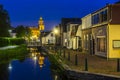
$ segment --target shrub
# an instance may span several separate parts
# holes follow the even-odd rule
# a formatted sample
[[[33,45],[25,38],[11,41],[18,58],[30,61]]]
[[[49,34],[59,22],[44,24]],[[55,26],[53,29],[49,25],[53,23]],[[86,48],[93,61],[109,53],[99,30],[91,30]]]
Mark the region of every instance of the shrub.
[[[0,47],[7,46],[9,44],[9,40],[8,40],[5,38],[0,38]]]
[[[10,40],[10,45],[18,45],[26,43],[25,42],[25,40],[20,38],[14,38],[16,39],[12,38],[8,40]]]
[[[11,45],[20,45],[25,43],[25,40],[21,38],[0,38],[0,47]]]

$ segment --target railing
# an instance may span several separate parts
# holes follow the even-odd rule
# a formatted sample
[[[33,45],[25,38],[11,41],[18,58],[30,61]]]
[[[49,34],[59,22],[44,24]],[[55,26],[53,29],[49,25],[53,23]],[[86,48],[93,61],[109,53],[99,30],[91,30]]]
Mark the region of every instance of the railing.
[[[39,42],[33,41],[29,41],[31,42],[27,42],[27,46],[29,47],[40,46],[41,46],[41,43]]]

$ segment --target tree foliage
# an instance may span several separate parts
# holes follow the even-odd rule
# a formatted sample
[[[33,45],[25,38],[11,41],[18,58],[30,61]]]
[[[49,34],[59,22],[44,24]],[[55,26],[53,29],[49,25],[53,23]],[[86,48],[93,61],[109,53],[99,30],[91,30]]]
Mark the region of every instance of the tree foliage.
[[[8,29],[10,28],[10,20],[7,10],[6,10],[2,7],[4,6],[0,4],[0,37],[8,37],[9,35]]]
[[[19,37],[25,37],[25,32],[26,34],[25,27],[22,25],[18,26],[16,28],[16,34],[17,32],[16,36]]]
[[[26,35],[25,35],[28,40],[30,40],[30,38],[32,35],[32,33],[29,27],[26,27]]]
[[[20,25],[15,28],[17,34],[16,35],[16,36],[21,38],[25,38],[25,37],[29,39],[31,35],[31,30],[29,28],[22,25]]]

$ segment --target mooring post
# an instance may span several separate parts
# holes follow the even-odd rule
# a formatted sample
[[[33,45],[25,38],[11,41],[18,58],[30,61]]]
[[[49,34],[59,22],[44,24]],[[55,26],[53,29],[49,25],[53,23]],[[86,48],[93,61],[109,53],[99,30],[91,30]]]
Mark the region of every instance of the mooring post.
[[[68,52],[68,61],[70,61],[70,52]]]
[[[86,57],[85,60],[85,71],[88,71],[88,62]]]
[[[60,48],[60,57],[61,55],[61,46]]]
[[[65,49],[63,53],[64,59],[65,57]]]
[[[75,56],[75,65],[78,65],[78,58],[76,53]]]
[[[120,72],[120,62],[118,58],[117,61],[117,72]]]

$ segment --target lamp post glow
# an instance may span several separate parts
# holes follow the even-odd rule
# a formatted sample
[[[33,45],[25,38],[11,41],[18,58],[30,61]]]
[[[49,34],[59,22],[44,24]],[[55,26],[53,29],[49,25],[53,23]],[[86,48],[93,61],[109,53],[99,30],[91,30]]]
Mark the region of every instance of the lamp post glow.
[[[56,36],[58,33],[58,29],[55,28],[54,30],[55,38],[55,45],[54,43],[55,52],[56,54],[56,48],[57,40],[57,36]]]
[[[54,33],[57,34],[58,32],[58,30],[56,29],[54,29]]]
[[[56,35],[58,34],[58,31],[55,27],[54,31],[55,37],[55,45],[57,43],[57,39]]]

